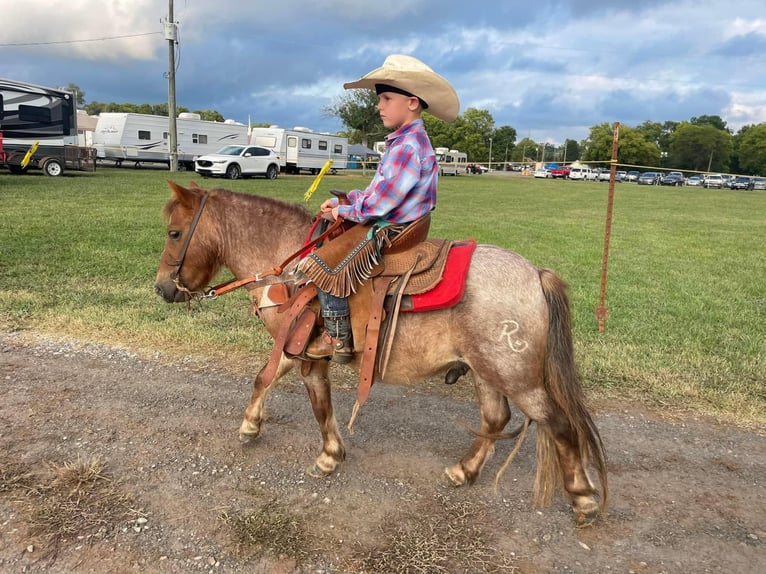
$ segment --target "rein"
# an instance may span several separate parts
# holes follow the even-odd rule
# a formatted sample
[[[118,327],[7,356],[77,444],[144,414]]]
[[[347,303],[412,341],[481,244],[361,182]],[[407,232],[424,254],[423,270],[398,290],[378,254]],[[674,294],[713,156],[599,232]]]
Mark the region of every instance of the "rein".
[[[281,275],[286,265],[306,251],[332,234],[343,223],[343,218],[338,217],[324,232],[304,245],[298,250],[293,253],[279,265],[268,271],[238,280],[234,279],[215,286],[207,290],[203,297],[206,299],[214,299],[248,284],[258,282],[268,277]]]

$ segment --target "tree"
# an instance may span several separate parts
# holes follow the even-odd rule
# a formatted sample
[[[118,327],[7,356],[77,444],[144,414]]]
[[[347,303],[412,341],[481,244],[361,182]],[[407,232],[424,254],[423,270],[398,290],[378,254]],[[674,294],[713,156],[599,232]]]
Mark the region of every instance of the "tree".
[[[213,110],[195,110],[193,113],[199,114],[202,120],[211,121],[222,122],[226,121],[222,114],[217,111]]]
[[[378,108],[378,97],[374,90],[360,89],[355,89],[341,96],[334,102],[324,108],[324,115],[338,117],[349,130],[348,135],[350,142],[368,146],[368,140],[371,136],[374,141],[383,139],[387,132],[380,118]]]
[[[619,164],[636,165],[660,165],[660,149],[655,142],[646,139],[646,132],[639,128],[632,128],[628,126],[619,126],[618,155],[617,159]],[[592,127],[589,137],[583,142],[585,149],[582,157],[587,161],[604,160],[610,160],[612,155],[613,130],[610,124],[605,123]]]
[[[720,116],[716,115],[708,116],[710,115],[703,115],[698,117],[692,117],[689,122],[692,125],[699,126],[703,126],[708,125],[713,127],[719,130],[726,131],[730,131],[727,126],[727,123]]]
[[[746,126],[740,131],[739,138],[739,152],[738,157],[740,170],[745,173],[754,175],[766,173],[766,123],[762,123],[754,126]]]
[[[733,147],[731,134],[726,130],[715,127],[709,123],[695,124],[688,122],[682,122],[671,138],[671,151],[675,167],[682,169],[698,171],[728,171]]]
[[[535,161],[539,154],[539,144],[528,137],[519,141],[515,146],[512,155],[512,161],[516,163],[526,163],[530,161]]]

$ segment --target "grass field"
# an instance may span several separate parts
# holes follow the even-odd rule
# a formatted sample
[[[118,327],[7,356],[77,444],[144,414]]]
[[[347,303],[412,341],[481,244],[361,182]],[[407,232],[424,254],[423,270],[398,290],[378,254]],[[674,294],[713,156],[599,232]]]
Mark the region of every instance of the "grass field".
[[[617,184],[615,194],[606,303],[610,313],[602,334],[594,314],[599,298],[608,186],[604,183],[539,180],[513,175],[443,177],[431,235],[456,238],[472,237],[517,251],[541,267],[554,268],[570,285],[578,363],[588,393],[599,399],[637,399],[674,411],[688,411],[749,425],[766,424],[766,193]],[[193,173],[105,168],[93,173],[50,178],[35,173],[17,177],[0,170],[0,329],[126,346],[138,354],[195,355],[253,373],[269,350],[269,341],[256,319],[248,315],[245,294],[237,292],[189,311],[182,305],[168,306],[153,294],[154,275],[164,239],[164,223],[159,212],[169,196],[166,179],[252,192],[298,202],[313,179],[309,176],[282,176],[274,181],[255,179],[230,182],[203,180]],[[371,173],[327,176],[308,206],[314,211],[331,188],[365,187]]]

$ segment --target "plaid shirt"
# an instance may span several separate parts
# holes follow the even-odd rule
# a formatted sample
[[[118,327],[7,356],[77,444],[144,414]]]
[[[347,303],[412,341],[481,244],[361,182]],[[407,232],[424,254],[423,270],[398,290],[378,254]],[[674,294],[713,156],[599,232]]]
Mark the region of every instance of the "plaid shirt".
[[[421,118],[401,127],[386,138],[387,148],[380,162],[375,175],[369,186],[364,190],[353,190],[348,193],[349,206],[339,206],[339,216],[358,222],[365,222],[372,219],[379,219],[392,223],[409,223],[425,215],[434,208],[436,201],[438,166],[433,149]]]

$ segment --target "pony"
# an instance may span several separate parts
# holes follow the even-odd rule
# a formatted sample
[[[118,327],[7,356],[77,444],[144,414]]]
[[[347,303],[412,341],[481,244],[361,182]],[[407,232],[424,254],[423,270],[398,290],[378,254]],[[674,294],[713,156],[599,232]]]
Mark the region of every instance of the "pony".
[[[444,470],[449,479],[456,487],[475,482],[499,438],[510,436],[503,432],[511,417],[510,400],[528,420],[537,424],[537,464],[533,495],[535,505],[548,506],[557,487],[561,484],[570,499],[577,527],[592,524],[607,507],[608,495],[606,452],[598,430],[586,406],[575,363],[571,324],[571,311],[564,281],[552,271],[537,267],[518,254],[494,245],[478,244],[471,260],[462,301],[449,308],[419,313],[401,313],[384,377],[376,372],[376,382],[408,384],[443,374],[449,383],[470,371],[480,412],[480,428],[474,431],[471,447],[459,461]],[[259,271],[275,268],[303,246],[314,217],[304,206],[268,197],[219,189],[185,188],[169,180],[172,193],[162,211],[168,227],[156,277],[155,292],[167,302],[186,302],[203,295],[210,282],[225,267],[238,279],[245,280]],[[328,360],[308,361],[281,355],[273,378],[274,382],[298,365],[322,436],[322,450],[307,472],[314,477],[330,476],[345,459],[346,453],[333,408]],[[252,395],[238,433],[243,444],[253,440],[261,434],[265,400],[269,386],[263,379],[264,366],[255,377]],[[270,335],[275,338],[285,314],[272,305],[258,311]],[[257,305],[267,285],[285,280],[280,275],[246,283],[251,300]],[[595,488],[586,469],[592,464],[598,472],[600,491]],[[358,352],[350,366],[358,371],[361,359]]]

